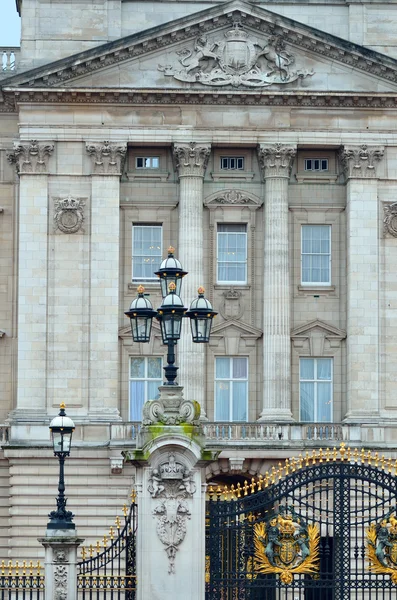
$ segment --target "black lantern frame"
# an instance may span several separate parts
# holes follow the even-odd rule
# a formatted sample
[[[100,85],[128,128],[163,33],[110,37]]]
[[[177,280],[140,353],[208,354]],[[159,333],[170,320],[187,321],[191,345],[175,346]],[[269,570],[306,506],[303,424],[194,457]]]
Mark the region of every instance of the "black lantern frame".
[[[181,263],[176,259],[174,255],[175,250],[171,245],[168,249],[168,257],[162,262],[159,270],[154,274],[159,276],[162,296],[164,298],[169,294],[170,284],[175,284],[175,292],[177,296],[181,296],[182,279],[189,273],[183,270]]]
[[[189,311],[186,312],[186,315],[190,320],[192,338],[194,343],[208,343],[209,341],[213,318],[217,315],[217,312],[213,310],[211,303],[205,298],[204,294],[205,290],[201,286],[198,290],[198,296],[191,304]]]
[[[132,336],[135,342],[146,343],[150,341],[150,338],[153,318],[157,316],[157,312],[153,308],[151,302],[144,295],[145,288],[141,285],[137,288],[138,296],[131,304],[129,311],[124,314],[130,318]]]

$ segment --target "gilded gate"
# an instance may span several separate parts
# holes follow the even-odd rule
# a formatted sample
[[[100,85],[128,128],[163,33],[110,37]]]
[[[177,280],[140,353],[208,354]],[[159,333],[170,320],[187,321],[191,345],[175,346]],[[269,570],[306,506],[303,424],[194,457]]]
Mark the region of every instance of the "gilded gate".
[[[235,486],[210,488],[207,518],[207,559],[206,600],[373,600],[395,600],[397,596],[397,461],[387,460],[375,453],[353,450],[342,444],[340,449],[319,450],[288,460],[261,477]]]

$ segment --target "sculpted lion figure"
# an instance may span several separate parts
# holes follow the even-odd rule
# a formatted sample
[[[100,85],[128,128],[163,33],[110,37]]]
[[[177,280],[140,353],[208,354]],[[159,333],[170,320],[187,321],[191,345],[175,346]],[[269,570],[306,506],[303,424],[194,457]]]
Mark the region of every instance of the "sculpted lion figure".
[[[183,58],[179,59],[179,60],[188,73],[200,66],[200,61],[211,58],[216,59],[218,58],[214,51],[218,45],[218,43],[210,43],[206,36],[200,36],[196,41],[193,51],[186,49],[182,50],[176,53]]]
[[[285,80],[289,78],[289,71],[288,67],[294,63],[294,57],[286,50],[283,42],[279,36],[273,36],[268,39],[268,43],[262,49],[259,53],[257,58],[263,55],[267,62],[268,68],[271,70],[266,74],[269,76],[275,72],[279,72],[282,79]]]

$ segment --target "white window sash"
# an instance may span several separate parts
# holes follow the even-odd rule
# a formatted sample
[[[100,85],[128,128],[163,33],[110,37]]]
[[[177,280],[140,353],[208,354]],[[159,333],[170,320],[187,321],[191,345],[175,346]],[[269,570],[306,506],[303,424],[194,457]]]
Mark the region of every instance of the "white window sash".
[[[216,377],[216,358],[215,361],[215,403],[214,401],[215,409],[215,421],[223,421],[217,417],[217,407],[218,399],[216,393],[217,382],[227,382],[229,385],[229,395],[228,410],[229,418],[225,420],[232,423],[235,422],[248,422],[248,400],[249,378],[249,364],[248,357],[237,357],[240,358],[245,358],[246,362],[246,370],[247,376],[244,378],[233,378],[233,357],[217,357],[220,358],[229,358],[229,377]],[[233,408],[234,384],[238,383],[245,383],[245,404],[244,408],[246,417],[244,421],[234,419]]]
[[[318,358],[313,358],[314,364],[314,379],[309,379],[301,378],[300,374],[301,370],[301,362],[299,366],[299,417],[301,421],[302,408],[301,387],[301,383],[313,383],[314,387],[313,410],[314,410],[313,419],[309,421],[302,421],[309,423],[313,422],[326,423],[333,423],[333,384],[334,380],[333,365],[333,358],[319,357],[321,359],[330,360],[330,380],[322,380],[318,379]],[[330,386],[330,409],[331,421],[318,421],[318,400],[319,402],[318,393],[318,384],[322,383],[328,383]]]
[[[247,283],[247,276],[248,254],[248,233],[246,229],[244,233],[243,231],[237,233],[231,232],[227,232],[217,231],[217,261],[216,265],[217,275],[217,284],[228,284],[243,285]],[[221,236],[241,235],[244,234],[245,238],[245,256],[244,260],[231,260],[229,261],[219,260],[220,248],[220,242]],[[234,268],[244,266],[244,277],[240,279],[224,279],[220,277],[220,269],[221,265],[224,267],[230,266]]]
[[[163,229],[162,225],[146,225],[132,224],[132,244],[131,246],[132,250],[131,257],[132,255],[131,266],[131,277],[132,281],[157,281],[158,279],[154,272],[154,271],[158,269],[162,261],[163,239]],[[134,274],[134,267],[137,259],[141,257],[145,257],[145,254],[134,254],[134,234],[137,228],[145,228],[149,229],[158,228],[160,229],[160,249],[158,253],[158,260],[156,265],[153,265],[153,272],[149,275],[142,276]]]
[[[329,253],[309,253],[303,252],[303,244],[304,240],[303,238],[304,226],[301,226],[301,247],[300,251],[301,275],[301,286],[319,287],[323,287],[330,286],[332,281],[332,229],[330,225],[325,225],[325,224],[321,226],[325,226],[328,227],[329,235]],[[304,268],[303,267],[303,256],[320,256],[318,257],[328,256],[328,268],[329,276],[328,281],[319,282],[317,281],[308,281],[304,280],[303,275]]]
[[[142,408],[144,403],[149,400],[153,400],[155,398],[149,398],[149,384],[156,382],[159,382],[159,387],[163,382],[161,375],[163,372],[163,358],[158,356],[142,357],[130,356],[129,363],[129,418],[131,419],[133,399],[131,397],[131,382],[142,383],[144,392],[143,395]],[[131,377],[131,360],[135,358],[142,358],[144,362],[144,373],[143,377]],[[160,359],[160,378],[148,378],[148,366],[149,368],[148,358],[153,358]],[[141,420],[142,414],[137,420]]]

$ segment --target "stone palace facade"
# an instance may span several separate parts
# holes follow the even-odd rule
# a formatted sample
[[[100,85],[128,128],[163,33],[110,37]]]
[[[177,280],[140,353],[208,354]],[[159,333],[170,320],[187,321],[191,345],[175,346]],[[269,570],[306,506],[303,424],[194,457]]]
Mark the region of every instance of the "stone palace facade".
[[[141,282],[156,309],[162,301],[155,273],[171,245],[189,275],[183,280],[182,297],[187,307],[202,284],[217,313],[209,346],[193,345],[187,323],[176,352],[184,398],[198,400],[208,447],[217,457],[202,470],[207,481],[234,482],[259,475],[286,457],[343,442],[355,448],[368,448],[395,459],[397,416],[397,3],[336,0],[283,2],[231,2],[108,0],[16,0],[22,23],[21,48],[4,48],[0,89],[0,410],[0,559],[36,559],[44,554],[36,539],[43,533],[56,493],[58,466],[49,444],[48,424],[63,401],[76,424],[72,453],[66,464],[67,497],[80,535],[90,542],[105,533],[133,488],[135,466],[124,457],[134,447],[144,400],[155,399],[166,357],[158,325],[149,344],[134,344],[125,314]]]

